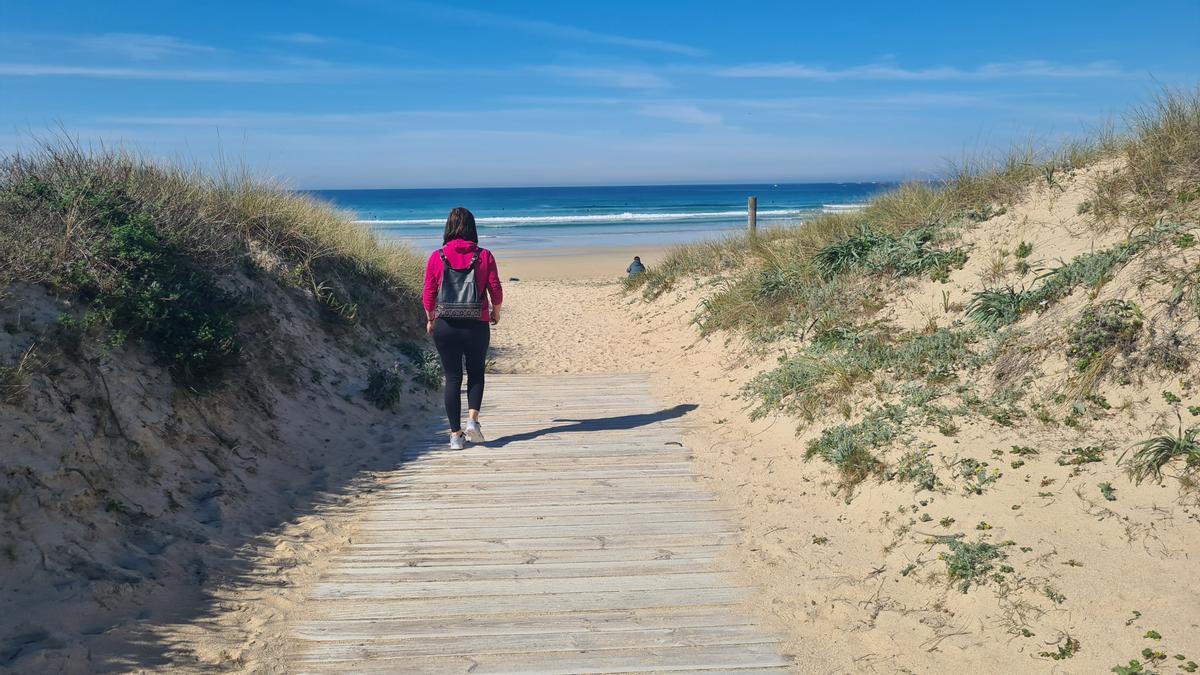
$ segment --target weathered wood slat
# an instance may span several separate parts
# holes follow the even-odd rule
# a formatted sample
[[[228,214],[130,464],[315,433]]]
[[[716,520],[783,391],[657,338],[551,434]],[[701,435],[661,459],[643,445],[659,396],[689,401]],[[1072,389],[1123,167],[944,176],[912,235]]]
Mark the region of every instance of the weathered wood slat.
[[[388,640],[423,639],[433,636],[445,637],[498,636],[533,634],[623,631],[643,629],[709,627],[754,624],[749,618],[739,614],[731,614],[722,607],[686,607],[678,608],[544,614],[521,617],[466,617],[368,620],[352,619],[339,621],[299,622],[294,626],[293,635],[304,640],[361,640],[381,637]]]
[[[776,639],[765,636],[757,626],[747,625],[689,628],[659,628],[589,633],[549,633],[495,636],[430,636],[421,640],[381,638],[366,642],[351,640],[333,641],[325,640],[310,651],[313,656],[322,660],[358,660],[366,658],[393,658],[403,656],[470,656],[474,654],[525,654],[541,652],[572,652],[617,649],[775,643]]]
[[[310,591],[291,629],[293,672],[515,673],[782,672],[790,664],[771,632],[757,625],[740,609],[751,593],[728,574],[720,552],[738,537],[731,511],[719,505],[692,473],[691,454],[678,440],[686,424],[679,409],[665,410],[652,398],[644,375],[489,376],[485,428],[492,443],[451,452],[444,447],[444,432],[431,428],[429,440],[397,453],[403,464],[378,481],[382,491],[356,522],[349,542]]]
[[[710,558],[678,559],[669,558],[645,561],[620,561],[520,564],[453,566],[399,566],[382,561],[374,565],[343,565],[322,577],[326,581],[440,581],[494,579],[517,579],[582,578],[602,576],[616,576],[690,573],[720,571]]]
[[[470,656],[426,657],[375,657],[350,661],[323,660],[318,650],[299,664],[301,672],[312,672],[311,666],[334,666],[361,673],[379,672],[430,673],[470,673],[474,675],[493,673],[576,673],[580,674],[658,672],[666,670],[785,666],[790,662],[779,654],[777,644],[763,644],[669,647],[634,650],[600,650],[588,652],[577,652],[513,654],[474,654]]]
[[[724,575],[707,572],[694,573],[554,578],[536,578],[492,579],[443,582],[414,581],[405,579],[380,582],[373,580],[327,582],[315,584],[309,596],[316,599],[348,598],[353,599],[382,599],[482,597],[487,596],[609,592],[668,589],[701,589],[725,584]]]
[[[734,587],[719,588],[623,591],[592,593],[570,593],[517,596],[489,596],[470,598],[435,598],[371,600],[340,599],[328,600],[311,599],[307,602],[314,618],[319,616],[329,620],[352,618],[374,619],[498,615],[505,616],[533,613],[604,611],[635,609],[736,605],[748,597],[747,589]]]

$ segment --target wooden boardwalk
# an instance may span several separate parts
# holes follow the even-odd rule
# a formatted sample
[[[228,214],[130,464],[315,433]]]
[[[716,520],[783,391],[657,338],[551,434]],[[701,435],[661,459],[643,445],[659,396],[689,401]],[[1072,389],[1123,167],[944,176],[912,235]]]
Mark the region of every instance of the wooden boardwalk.
[[[662,410],[650,394],[646,377],[636,375],[489,376],[484,423],[489,443],[458,452],[446,450],[444,434],[408,450],[405,463],[386,480],[386,494],[361,516],[353,539],[312,591],[292,629],[292,669],[297,672],[495,673],[784,672],[791,661],[782,655],[777,639],[738,607],[747,594],[722,567],[720,552],[737,536],[731,518],[695,478],[679,432],[686,407]]]

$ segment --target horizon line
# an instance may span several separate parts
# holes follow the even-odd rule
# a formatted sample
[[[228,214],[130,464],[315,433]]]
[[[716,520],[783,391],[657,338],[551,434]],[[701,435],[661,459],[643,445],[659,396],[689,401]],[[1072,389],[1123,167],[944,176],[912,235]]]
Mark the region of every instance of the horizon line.
[[[770,186],[872,184],[889,184],[898,185],[908,182],[928,182],[920,179],[880,178],[878,179],[836,180],[831,179],[821,180],[746,181],[672,182],[624,183],[580,183],[548,185],[489,185],[467,186],[421,186],[399,187],[297,187],[292,189],[302,192],[358,191],[429,190],[556,189],[587,188],[622,188],[655,187]]]

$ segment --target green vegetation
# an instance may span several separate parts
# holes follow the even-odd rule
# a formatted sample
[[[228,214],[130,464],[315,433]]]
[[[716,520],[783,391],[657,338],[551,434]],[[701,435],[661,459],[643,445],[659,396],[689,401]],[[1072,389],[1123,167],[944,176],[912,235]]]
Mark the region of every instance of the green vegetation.
[[[997,481],[1002,475],[998,469],[990,468],[988,463],[969,458],[964,458],[957,463],[960,477],[964,479],[963,488],[967,494],[981,495],[986,489]]]
[[[939,542],[950,548],[950,553],[942,553],[939,557],[946,562],[948,575],[951,580],[958,582],[958,589],[965,594],[972,584],[982,584],[998,563],[1007,557],[1001,546],[981,539],[975,542],[964,542],[959,535],[950,537],[942,537]]]
[[[962,267],[967,258],[966,252],[959,248],[943,250],[932,247],[941,228],[937,226],[922,226],[895,235],[884,232],[874,232],[864,223],[857,232],[842,240],[831,243],[817,251],[813,257],[813,264],[817,273],[822,279],[829,280],[839,275],[853,273],[889,274],[895,277],[913,276],[928,272],[936,278],[945,276],[950,269]]]
[[[1112,484],[1108,482],[1103,482],[1098,484],[1098,487],[1103,497],[1108,501],[1117,501],[1116,490]]]
[[[981,325],[991,329],[1016,322],[1023,315],[1032,311],[1042,311],[1081,287],[1097,290],[1112,279],[1118,269],[1126,264],[1138,254],[1169,239],[1190,226],[1161,222],[1131,235],[1126,241],[1107,249],[1082,254],[1037,277],[1033,287],[1019,290],[1013,287],[989,288],[976,292],[967,307],[967,316]]]
[[[243,286],[232,279],[267,272],[283,283],[308,291],[325,314],[341,322],[357,322],[363,306],[387,308],[369,320],[395,325],[397,307],[414,306],[420,266],[407,249],[380,245],[370,232],[317,200],[245,177],[210,177],[193,171],[157,165],[130,154],[113,151],[91,153],[68,143],[0,161],[0,284],[43,284],[79,300],[85,308],[76,338],[98,335],[110,349],[129,339],[140,341],[182,382],[193,383],[217,378],[245,348],[238,334],[240,320],[246,315],[245,299],[231,289]]]
[[[1040,652],[1039,656],[1052,659],[1057,661],[1071,658],[1081,650],[1081,644],[1078,639],[1073,638],[1068,635],[1061,640],[1056,651],[1051,652],[1047,651]]]
[[[919,490],[934,490],[941,484],[927,452],[923,450],[913,450],[906,453],[900,458],[895,470],[891,472],[890,477],[907,482],[913,482]]]
[[[1061,466],[1076,466],[1085,464],[1102,462],[1105,450],[1102,446],[1085,446],[1083,447],[1074,447],[1064,451],[1055,462]]]
[[[435,351],[427,349],[414,342],[403,342],[398,345],[398,351],[407,358],[413,373],[413,380],[425,387],[431,389],[441,386],[443,379],[443,372],[439,357]]]
[[[907,379],[920,378],[934,382],[948,381],[971,354],[970,345],[975,339],[974,331],[962,329],[941,329],[929,334],[894,334],[883,327],[867,328],[837,327],[816,335],[811,345],[783,362],[780,367],[757,376],[744,389],[744,396],[759,401],[751,416],[757,419],[781,409],[811,419],[817,410],[825,409],[851,394],[855,385],[866,381],[879,371]]]
[[[906,411],[900,406],[887,405],[871,412],[861,422],[851,425],[841,425],[823,430],[819,437],[809,443],[805,453],[806,460],[819,456],[836,467],[842,473],[844,484],[853,485],[872,475],[881,474],[884,465],[872,452],[894,439],[899,432]]]
[[[371,368],[368,373],[367,387],[364,391],[365,397],[377,407],[382,410],[391,410],[400,400],[402,395],[404,379],[398,364],[387,369],[376,367]]]
[[[1067,356],[1075,359],[1075,367],[1081,371],[1103,368],[1116,352],[1127,353],[1132,350],[1143,324],[1142,313],[1136,304],[1122,300],[1111,300],[1085,310],[1069,332]]]
[[[1122,383],[1133,381],[1142,365],[1182,373],[1188,368],[1187,341],[1176,334],[1157,332],[1135,303],[1125,300],[1094,301],[1065,331],[1065,350],[1076,370],[1056,395],[1026,403],[1046,350],[1058,340],[1010,326],[1081,291],[1093,298],[1129,263],[1195,246],[1200,208],[1200,92],[1168,92],[1131,117],[1126,137],[1099,134],[1090,142],[1067,145],[1052,154],[1019,149],[995,162],[966,162],[939,183],[910,183],[877,197],[859,211],[815,216],[800,228],[771,230],[673,249],[663,264],[626,285],[653,299],[687,279],[710,284],[694,320],[702,335],[731,330],[757,343],[781,342],[790,345],[775,367],[754,376],[741,392],[756,419],[782,412],[812,423],[837,412],[847,421],[823,427],[807,445],[805,458],[820,457],[837,468],[848,485],[874,475],[913,482],[918,489],[937,489],[940,482],[926,452],[907,449],[888,467],[887,448],[915,440],[915,430],[930,426],[951,437],[969,426],[954,418],[979,415],[1000,426],[1014,426],[1033,413],[1046,425],[1079,429],[1113,414],[1113,408],[1096,390],[1119,354],[1129,357],[1119,373]],[[903,312],[890,299],[922,280],[948,280],[972,252],[960,240],[962,233],[1004,213],[1031,188],[1065,193],[1073,177],[1085,167],[1097,188],[1078,209],[1082,221],[1103,231],[1119,219],[1127,233],[1119,243],[1054,262],[1033,260],[1034,244],[1017,239],[978,272],[985,284],[972,293],[959,279],[942,291],[941,314],[926,306],[922,327],[901,329],[879,315],[882,308]],[[1186,308],[1200,318],[1200,264],[1184,261],[1182,265],[1159,265],[1137,289],[1155,283],[1172,288],[1165,308],[1171,313]],[[980,494],[1001,477],[1000,471],[979,460],[963,459],[953,468],[967,494]],[[1083,465],[1103,460],[1103,447],[1089,446],[1067,449],[1056,461],[1079,474]],[[1010,467],[1027,467],[1036,450],[1014,446]],[[966,375],[981,371],[996,375],[990,388]],[[959,289],[969,292],[961,302],[953,299]],[[1114,158],[1128,166],[1112,169]]]
[[[1139,484],[1148,477],[1152,477],[1156,482],[1162,482],[1162,468],[1176,459],[1183,459],[1183,477],[1191,479],[1200,471],[1200,426],[1194,426],[1184,429],[1181,417],[1177,414],[1179,421],[1178,430],[1145,440],[1135,445],[1137,450],[1127,463],[1128,470],[1132,478]]]

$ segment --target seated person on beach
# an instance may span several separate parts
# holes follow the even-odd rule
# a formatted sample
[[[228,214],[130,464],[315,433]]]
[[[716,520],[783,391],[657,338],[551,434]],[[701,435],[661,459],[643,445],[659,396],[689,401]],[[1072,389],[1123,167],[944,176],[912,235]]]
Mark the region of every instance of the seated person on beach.
[[[641,257],[635,256],[632,263],[628,267],[626,271],[630,278],[638,276],[647,270],[640,260]]]

